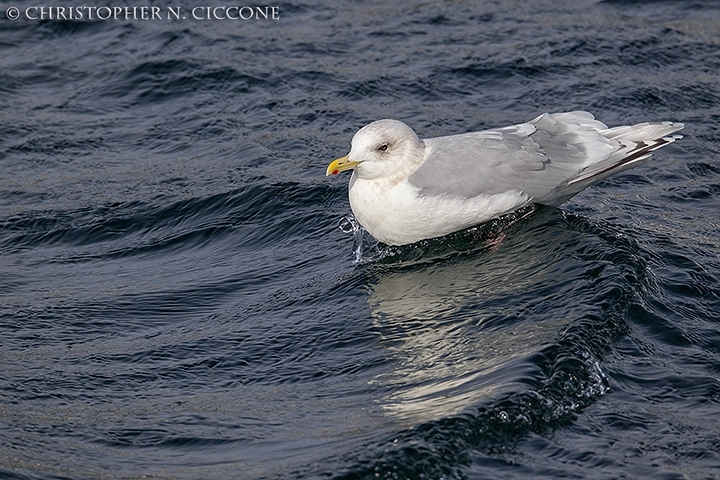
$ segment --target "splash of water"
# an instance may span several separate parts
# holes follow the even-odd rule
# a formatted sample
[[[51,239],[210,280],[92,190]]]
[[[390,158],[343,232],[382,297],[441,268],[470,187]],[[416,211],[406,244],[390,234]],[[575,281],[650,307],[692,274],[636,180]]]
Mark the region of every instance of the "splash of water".
[[[371,236],[360,224],[352,214],[348,214],[346,217],[342,218],[338,226],[344,233],[353,234],[353,264],[360,265],[374,262],[386,256],[388,247],[383,248],[380,243]]]

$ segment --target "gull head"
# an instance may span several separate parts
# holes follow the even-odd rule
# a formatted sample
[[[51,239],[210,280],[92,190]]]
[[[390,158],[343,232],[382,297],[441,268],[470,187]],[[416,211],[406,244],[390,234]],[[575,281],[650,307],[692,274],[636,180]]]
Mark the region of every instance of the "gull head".
[[[398,176],[404,178],[410,175],[424,159],[424,144],[413,130],[404,123],[396,120],[384,119],[368,124],[357,132],[352,139],[350,153],[344,157],[335,160],[328,165],[325,175],[335,175],[345,170],[354,169],[358,178],[368,180]]]

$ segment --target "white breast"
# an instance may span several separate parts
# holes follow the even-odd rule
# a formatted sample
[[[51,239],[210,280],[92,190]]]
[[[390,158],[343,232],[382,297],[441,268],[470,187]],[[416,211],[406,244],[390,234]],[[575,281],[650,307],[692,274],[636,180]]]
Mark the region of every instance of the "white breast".
[[[423,239],[438,237],[479,224],[529,203],[529,198],[520,192],[512,191],[495,195],[481,195],[471,198],[462,198],[443,195],[439,196],[420,196],[418,188],[405,181],[390,186],[381,180],[363,180],[354,176],[350,183],[349,198],[353,214],[363,227],[374,237],[381,242],[392,245],[402,245],[416,242]]]

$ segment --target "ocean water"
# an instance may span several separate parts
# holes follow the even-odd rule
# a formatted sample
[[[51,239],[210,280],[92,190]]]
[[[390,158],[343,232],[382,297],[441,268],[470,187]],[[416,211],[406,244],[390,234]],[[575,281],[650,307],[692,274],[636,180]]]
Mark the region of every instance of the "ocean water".
[[[206,4],[152,2],[162,18],[57,20],[58,8],[88,4],[48,0],[46,20],[24,2],[1,4],[0,15],[0,477],[12,479],[336,479],[720,478],[720,5],[711,0],[407,2],[304,1],[274,4],[278,19],[193,19],[192,8]],[[602,182],[558,208],[539,207],[440,239],[394,249],[375,244],[348,218],[347,176],[325,178],[326,163],[347,153],[353,132],[377,118],[401,118],[425,138],[521,123],[542,113],[586,109],[611,126],[664,119],[686,123],[683,139],[657,152],[650,163]],[[167,18],[171,6],[186,18]],[[110,6],[141,7],[121,0]]]

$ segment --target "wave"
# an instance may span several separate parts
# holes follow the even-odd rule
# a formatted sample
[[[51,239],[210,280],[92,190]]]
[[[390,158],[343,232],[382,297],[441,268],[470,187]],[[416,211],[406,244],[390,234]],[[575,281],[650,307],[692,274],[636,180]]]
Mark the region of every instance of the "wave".
[[[327,190],[325,186],[301,186],[293,182],[274,183],[258,178],[237,189],[213,195],[175,200],[167,203],[135,201],[92,206],[70,210],[55,209],[27,211],[0,219],[0,253],[12,253],[35,248],[57,246],[82,247],[103,244],[102,253],[64,257],[63,261],[93,260],[146,254],[178,248],[194,248],[243,227],[249,227],[239,240],[241,244],[254,245],[262,243],[263,238],[275,236],[287,228],[292,228],[299,218],[289,212],[290,207],[299,212],[305,206],[321,201]]]
[[[629,319],[637,307],[646,284],[646,267],[635,243],[615,227],[593,223],[582,217],[545,207],[508,227],[498,249],[480,249],[471,253],[459,251],[428,264],[364,265],[376,278],[368,302],[384,342],[402,367],[373,381],[376,387],[390,392],[384,402],[384,409],[409,426],[380,442],[377,455],[359,459],[335,478],[416,478],[420,476],[460,478],[472,452],[498,453],[511,450],[518,441],[532,433],[544,434],[573,423],[579,414],[609,391],[609,382],[602,363],[603,356],[629,329]]]

